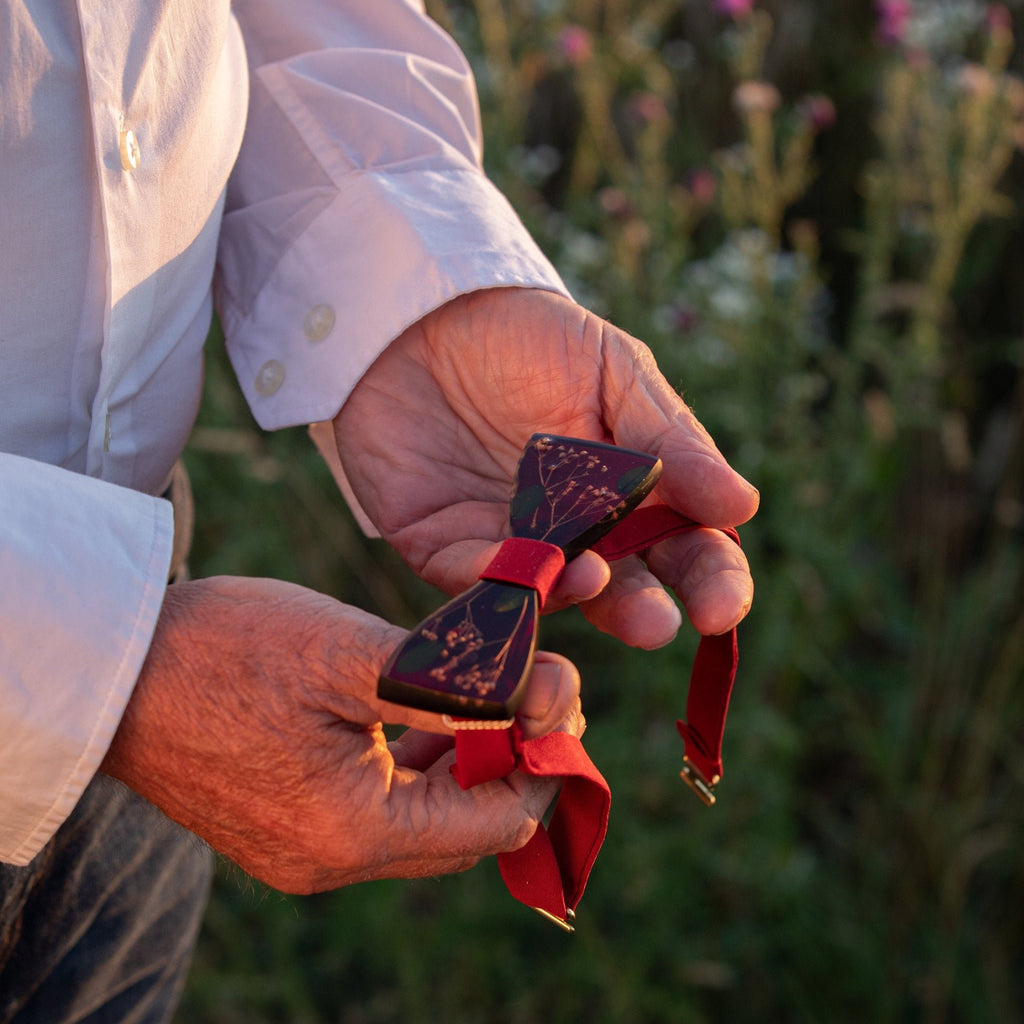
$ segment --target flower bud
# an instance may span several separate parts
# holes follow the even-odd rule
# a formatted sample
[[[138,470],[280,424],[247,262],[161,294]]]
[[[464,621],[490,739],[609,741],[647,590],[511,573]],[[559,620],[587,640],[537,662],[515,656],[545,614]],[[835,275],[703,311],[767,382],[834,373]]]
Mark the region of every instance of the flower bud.
[[[759,80],[746,80],[739,83],[734,90],[732,99],[735,107],[740,113],[752,113],[756,112],[773,113],[779,106],[781,102],[781,96],[776,87],[770,83]]]
[[[875,7],[877,16],[876,29],[876,36],[882,44],[888,46],[899,46],[905,41],[910,18],[913,12],[913,7],[910,0],[877,0]]]
[[[715,11],[719,14],[737,21],[742,19],[751,13],[754,5],[752,0],[715,0],[714,7]]]
[[[565,26],[560,33],[558,39],[558,49],[562,57],[571,65],[578,66],[589,60],[593,53],[593,40],[588,30],[579,25],[571,24]]]
[[[822,94],[812,94],[804,97],[798,104],[798,111],[804,122],[811,131],[817,133],[827,130],[834,125],[836,118],[835,106],[830,98]]]

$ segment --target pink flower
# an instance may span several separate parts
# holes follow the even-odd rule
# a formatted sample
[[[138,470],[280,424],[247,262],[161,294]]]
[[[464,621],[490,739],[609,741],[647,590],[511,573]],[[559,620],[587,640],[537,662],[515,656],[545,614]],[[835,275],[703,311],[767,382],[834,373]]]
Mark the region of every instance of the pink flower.
[[[599,202],[603,210],[612,217],[618,220],[628,220],[634,216],[633,206],[625,192],[621,189],[610,185],[599,192]]]
[[[584,63],[593,55],[593,40],[588,30],[579,25],[571,24],[565,26],[560,33],[558,41],[558,50],[570,65],[577,66]]]
[[[641,92],[631,97],[629,101],[629,110],[636,119],[642,123],[648,124],[666,122],[669,118],[669,113],[663,98],[654,92]]]
[[[753,0],[714,0],[714,8],[717,13],[723,16],[728,17],[734,20],[741,20],[751,13],[754,5]]]
[[[888,46],[899,46],[905,41],[910,18],[913,12],[913,6],[910,0],[876,0],[875,8],[877,16],[876,33],[877,37],[882,44]]]
[[[1006,5],[999,3],[989,4],[986,10],[986,24],[991,36],[1012,35],[1012,16]]]
[[[817,133],[827,130],[834,125],[836,118],[835,106],[830,98],[822,94],[812,94],[804,97],[798,104],[798,110],[805,123],[810,130]]]
[[[691,171],[687,176],[687,188],[694,203],[701,208],[709,206],[714,200],[717,189],[717,182],[714,173],[706,168],[698,168]]]

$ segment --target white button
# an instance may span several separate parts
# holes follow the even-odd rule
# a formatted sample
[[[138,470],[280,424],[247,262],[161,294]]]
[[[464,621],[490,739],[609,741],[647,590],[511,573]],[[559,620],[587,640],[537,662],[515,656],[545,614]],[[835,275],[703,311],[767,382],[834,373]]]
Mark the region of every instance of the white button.
[[[136,169],[139,165],[141,154],[139,144],[134,132],[130,129],[121,130],[119,139],[121,162],[124,170],[129,171]]]
[[[255,381],[255,388],[260,395],[268,397],[276,393],[284,382],[285,376],[285,367],[276,360],[269,360],[258,371]]]
[[[308,340],[312,342],[320,342],[329,335],[335,324],[335,312],[332,306],[328,304],[318,304],[311,308],[304,319],[304,332]]]

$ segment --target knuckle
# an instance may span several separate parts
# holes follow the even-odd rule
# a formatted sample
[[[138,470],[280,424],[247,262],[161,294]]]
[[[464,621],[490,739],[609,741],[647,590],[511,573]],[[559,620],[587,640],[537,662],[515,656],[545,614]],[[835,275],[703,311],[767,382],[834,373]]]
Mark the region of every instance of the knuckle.
[[[513,829],[509,836],[507,850],[511,852],[522,848],[532,839],[539,825],[539,820],[531,817],[524,817]]]

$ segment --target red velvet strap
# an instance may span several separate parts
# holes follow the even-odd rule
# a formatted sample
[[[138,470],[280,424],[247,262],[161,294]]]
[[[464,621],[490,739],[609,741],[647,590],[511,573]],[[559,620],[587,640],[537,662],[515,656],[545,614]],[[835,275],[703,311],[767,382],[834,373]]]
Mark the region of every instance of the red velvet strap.
[[[610,789],[576,737],[561,731],[525,741],[517,724],[505,729],[478,729],[467,723],[456,732],[456,762],[451,771],[463,789],[507,775],[516,769],[535,777],[554,777],[563,779],[561,791],[547,828],[541,823],[525,847],[498,855],[499,869],[511,895],[568,930],[606,833],[610,806]]]
[[[699,523],[683,516],[664,504],[656,504],[635,509],[591,548],[610,562],[628,555],[638,553],[675,535],[704,527]]]
[[[480,578],[523,586],[538,591],[541,609],[565,566],[565,555],[560,547],[543,541],[529,538],[512,537],[504,540],[498,552],[484,571],[480,574]]]
[[[737,636],[735,628],[722,635],[702,637],[699,643],[689,683],[685,721],[679,719],[677,727],[684,741],[685,753],[682,777],[705,803],[714,803],[714,788],[722,774],[721,748],[728,708],[738,662]],[[613,560],[642,551],[670,537],[706,527],[680,515],[666,505],[652,505],[636,510],[593,547],[605,560]],[[735,529],[721,531],[738,544],[739,536]]]
[[[537,777],[557,777],[565,779],[548,828],[540,824],[532,839],[520,850],[499,855],[499,865],[510,894],[568,929],[606,832],[610,802],[610,789],[575,736],[559,732],[525,742],[517,724],[495,728],[479,722],[456,721],[456,762],[451,771],[463,788],[506,776],[516,769]],[[690,681],[686,721],[676,723],[685,744],[683,778],[707,804],[715,802],[713,790],[721,774],[721,742],[737,661],[736,629],[721,636],[701,637]],[[704,527],[675,513],[668,506],[656,505],[635,510],[593,548],[608,561],[637,553],[675,535]],[[542,602],[556,582],[562,565],[549,548],[561,555],[560,549],[537,540],[508,539],[482,577],[538,589]],[[727,536],[739,543],[735,530],[726,530]]]
[[[516,769],[520,745],[518,725],[486,729],[478,728],[475,722],[456,719],[452,723],[456,728],[456,762],[451,768],[452,774],[464,790],[481,783],[506,777]]]

